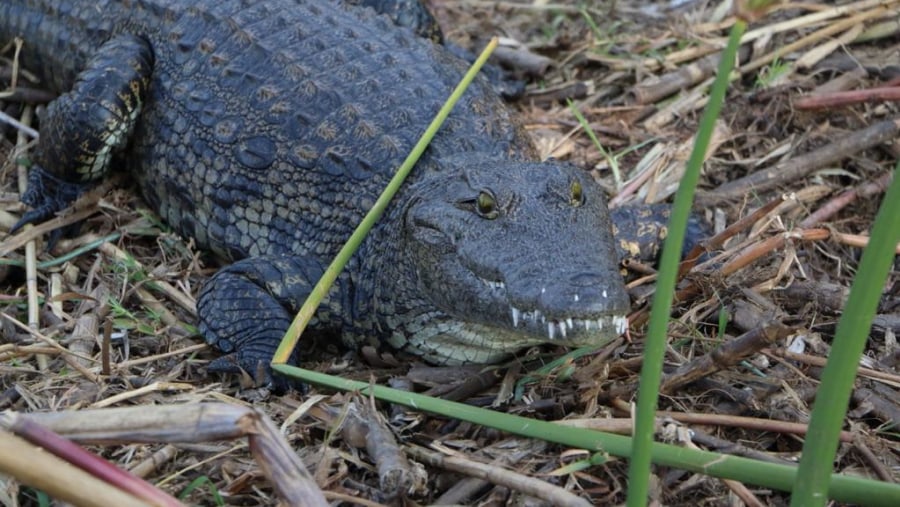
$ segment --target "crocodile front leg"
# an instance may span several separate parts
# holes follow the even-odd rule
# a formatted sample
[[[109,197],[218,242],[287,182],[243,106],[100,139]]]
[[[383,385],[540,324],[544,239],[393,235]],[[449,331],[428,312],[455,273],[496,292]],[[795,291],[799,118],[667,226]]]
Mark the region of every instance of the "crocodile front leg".
[[[262,256],[243,259],[220,270],[201,289],[197,304],[200,331],[209,343],[216,346],[228,355],[212,362],[209,366],[210,371],[237,373],[243,370],[252,375],[258,384],[273,383],[268,365],[279,343],[297,312],[325,270],[321,263],[310,257]],[[332,290],[308,326],[311,331],[336,332],[340,328],[343,302],[339,296],[343,291],[340,282]],[[288,361],[297,364],[296,351]]]
[[[112,156],[126,147],[139,115],[149,86],[153,63],[153,53],[146,39],[131,35],[120,35],[102,45],[78,77],[73,89],[51,103],[41,118],[40,137],[34,156],[35,163],[29,176],[28,187],[21,200],[32,207],[13,228],[11,233],[27,224],[46,220],[63,209],[107,174]]]

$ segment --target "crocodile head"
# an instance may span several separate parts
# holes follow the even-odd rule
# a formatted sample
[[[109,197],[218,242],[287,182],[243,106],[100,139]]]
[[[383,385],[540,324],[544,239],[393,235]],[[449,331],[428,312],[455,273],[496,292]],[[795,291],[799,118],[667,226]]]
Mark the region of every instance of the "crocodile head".
[[[421,300],[388,326],[393,330],[392,345],[417,352],[432,363],[493,363],[524,347],[545,343],[573,346],[599,345],[625,331],[629,302],[618,267],[607,207],[601,188],[584,172],[568,164],[473,160],[470,156],[440,163],[442,170],[428,175],[409,188],[403,212],[400,242],[402,262],[413,269],[414,279],[394,286],[401,290],[403,284]]]

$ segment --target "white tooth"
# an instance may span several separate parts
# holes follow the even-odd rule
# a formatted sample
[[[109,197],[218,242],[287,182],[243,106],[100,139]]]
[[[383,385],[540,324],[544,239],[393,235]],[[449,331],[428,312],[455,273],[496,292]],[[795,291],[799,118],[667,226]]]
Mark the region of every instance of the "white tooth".
[[[555,327],[553,323],[552,322],[547,324],[548,328],[548,332],[550,340],[553,340],[555,336]]]
[[[544,287],[542,287],[541,292],[541,294],[544,294],[546,292],[546,288]]]
[[[604,323],[602,317],[601,319],[597,319],[598,330],[602,330],[603,329],[603,325]]]
[[[567,318],[566,320],[566,324],[568,327],[570,329],[574,327],[574,323],[572,318]]]
[[[605,298],[609,297],[607,295],[607,291],[605,290],[602,291],[602,296]]]
[[[574,301],[577,302],[579,301],[579,296],[580,295],[576,294],[574,296]]]
[[[561,335],[563,339],[565,339],[567,335],[566,329],[566,324],[562,322],[558,323],[560,335]]]
[[[517,327],[518,325],[519,320],[520,316],[520,312],[517,308],[513,307],[512,307],[511,312],[512,314],[512,318],[514,327]]]
[[[589,331],[590,329],[590,320],[584,320],[583,323],[585,330],[585,331]]]

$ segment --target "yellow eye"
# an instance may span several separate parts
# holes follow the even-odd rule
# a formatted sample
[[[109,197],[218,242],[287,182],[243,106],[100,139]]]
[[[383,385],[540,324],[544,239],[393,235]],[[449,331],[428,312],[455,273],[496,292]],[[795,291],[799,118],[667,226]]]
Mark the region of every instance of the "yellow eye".
[[[583,187],[579,181],[573,181],[570,186],[570,204],[575,207],[579,206],[584,203]]]
[[[495,199],[488,191],[481,191],[476,200],[476,208],[479,215],[488,219],[495,219],[498,215]]]

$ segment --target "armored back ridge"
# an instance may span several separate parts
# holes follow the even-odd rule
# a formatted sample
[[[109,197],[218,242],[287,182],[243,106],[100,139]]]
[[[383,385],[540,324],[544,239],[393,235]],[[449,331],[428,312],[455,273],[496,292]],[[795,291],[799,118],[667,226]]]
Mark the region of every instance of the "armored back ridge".
[[[236,360],[219,359],[212,368],[257,371],[258,364],[267,362],[297,308],[459,80],[466,66],[442,47],[366,8],[325,1],[279,0],[200,2],[154,0],[94,1],[7,0],[0,5],[0,41],[19,35],[27,40],[24,63],[63,95],[47,111],[25,201],[34,208],[24,221],[40,221],[60,209],[105,172],[111,160],[119,158],[136,177],[142,195],[158,214],[179,232],[234,263],[219,271],[202,289],[198,303],[201,332]],[[628,299],[618,274],[608,215],[601,190],[587,175],[566,163],[532,163],[532,146],[486,81],[477,79],[439,132],[378,226],[374,229],[311,323],[313,331],[340,334],[347,344],[376,340],[441,363],[494,362],[527,345],[549,342],[571,345],[595,344],[624,330]]]

